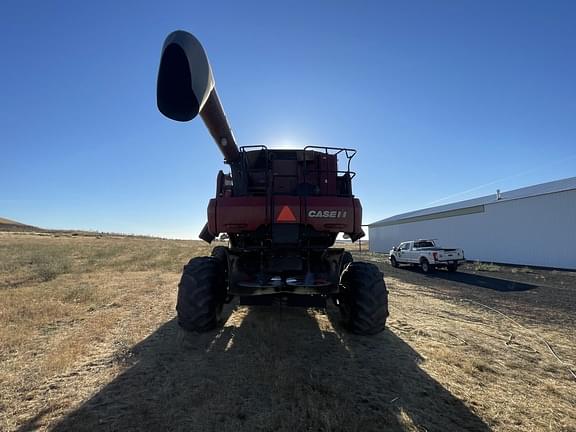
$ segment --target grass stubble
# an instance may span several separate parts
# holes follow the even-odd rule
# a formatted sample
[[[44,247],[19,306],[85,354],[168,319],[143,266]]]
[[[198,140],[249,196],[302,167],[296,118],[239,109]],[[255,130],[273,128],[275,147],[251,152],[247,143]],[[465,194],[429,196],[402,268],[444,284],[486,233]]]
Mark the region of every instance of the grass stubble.
[[[576,363],[574,328],[548,323],[545,316],[519,327],[493,311],[404,280],[396,273],[385,278],[390,291],[390,327],[384,334],[370,338],[350,335],[340,329],[334,307],[324,310],[228,306],[228,319],[220,329],[205,335],[185,334],[174,323],[174,303],[181,267],[190,257],[209,253],[210,247],[201,242],[135,238],[107,237],[14,235],[0,232],[0,430],[50,429],[61,430],[121,429],[212,430],[436,430],[471,429],[576,431],[576,384],[565,368]],[[546,339],[567,365],[560,364],[534,334]]]

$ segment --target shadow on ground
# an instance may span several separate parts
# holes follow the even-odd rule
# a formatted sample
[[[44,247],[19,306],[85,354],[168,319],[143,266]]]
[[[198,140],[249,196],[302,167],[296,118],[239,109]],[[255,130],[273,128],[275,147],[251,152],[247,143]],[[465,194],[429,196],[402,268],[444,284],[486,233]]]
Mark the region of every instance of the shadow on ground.
[[[526,291],[539,287],[536,285],[525,283],[481,275],[468,273],[452,273],[444,271],[439,271],[429,275],[432,277],[440,278],[451,281],[502,292],[519,291]]]
[[[204,335],[187,334],[181,331],[174,320],[165,323],[153,334],[133,348],[134,361],[126,371],[53,427],[54,431],[120,430],[221,431],[389,431],[409,429],[435,431],[459,430],[476,431],[489,430],[488,426],[458,399],[420,368],[421,357],[411,347],[389,330],[372,338],[349,335],[336,326],[336,331],[323,331],[318,320],[305,309],[272,307],[235,310],[233,318],[245,314],[238,326],[227,325],[217,331]],[[335,310],[329,309],[328,316],[333,323]],[[20,430],[35,428],[34,420]]]
[[[537,288],[539,287],[536,285],[510,280],[486,276],[477,274],[460,272],[450,272],[440,269],[423,276],[461,283],[477,287],[489,289],[502,292],[525,291]],[[406,266],[406,269],[415,272],[421,272],[417,267],[411,268]]]

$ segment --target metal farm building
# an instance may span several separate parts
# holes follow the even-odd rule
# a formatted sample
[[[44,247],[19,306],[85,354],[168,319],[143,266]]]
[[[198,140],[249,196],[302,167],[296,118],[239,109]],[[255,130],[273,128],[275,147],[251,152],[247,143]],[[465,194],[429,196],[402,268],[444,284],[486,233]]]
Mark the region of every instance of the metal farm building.
[[[489,262],[571,269],[576,269],[576,177],[560,180],[446,205],[411,212],[384,219],[369,225],[370,250],[377,252],[386,252],[403,241],[426,238],[436,239],[441,246],[464,248],[466,259]]]

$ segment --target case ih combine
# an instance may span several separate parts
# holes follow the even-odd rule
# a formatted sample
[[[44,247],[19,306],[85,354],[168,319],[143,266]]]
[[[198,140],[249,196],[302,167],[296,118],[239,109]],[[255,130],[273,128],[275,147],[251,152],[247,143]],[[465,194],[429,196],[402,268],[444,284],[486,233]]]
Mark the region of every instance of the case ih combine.
[[[388,313],[386,288],[381,272],[374,264],[353,261],[351,254],[340,248],[332,248],[339,233],[346,233],[353,242],[364,236],[361,226],[362,211],[360,201],[353,195],[351,181],[355,173],[350,170],[350,163],[356,151],[352,149],[308,146],[301,150],[269,149],[264,146],[247,146],[238,148],[217,94],[210,65],[205,52],[199,41],[188,32],[176,31],[168,36],[163,46],[157,84],[157,104],[160,111],[170,119],[184,122],[200,115],[230,168],[229,175],[220,171],[217,176],[215,197],[208,204],[208,221],[199,237],[210,244],[221,232],[229,236],[229,247],[216,246],[211,257],[195,257],[185,266],[179,286],[177,305],[178,321],[183,328],[194,331],[208,331],[218,324],[223,304],[238,295],[242,304],[267,304],[280,300],[286,304],[324,307],[328,298],[332,298],[340,310],[344,324],[352,333],[373,334],[383,331]],[[338,157],[343,163],[343,170],[338,170]]]

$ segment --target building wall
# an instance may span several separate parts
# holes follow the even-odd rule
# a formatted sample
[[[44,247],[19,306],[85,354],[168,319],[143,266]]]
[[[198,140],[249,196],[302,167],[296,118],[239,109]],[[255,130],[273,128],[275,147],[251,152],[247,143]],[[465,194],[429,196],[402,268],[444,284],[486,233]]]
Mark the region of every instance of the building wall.
[[[369,227],[370,250],[378,252],[387,252],[402,241],[424,238],[436,238],[441,246],[463,248],[467,259],[491,262],[576,269],[576,190],[561,192],[514,200],[490,203],[485,205],[484,212],[452,217],[378,227]]]

